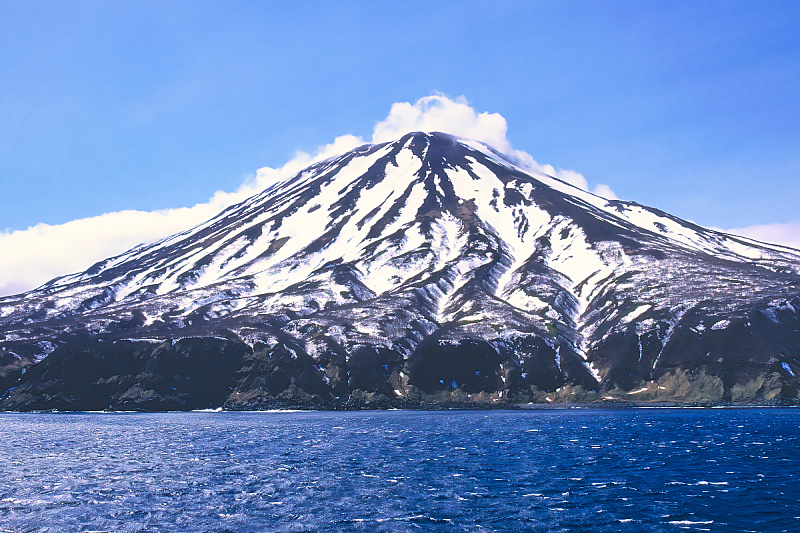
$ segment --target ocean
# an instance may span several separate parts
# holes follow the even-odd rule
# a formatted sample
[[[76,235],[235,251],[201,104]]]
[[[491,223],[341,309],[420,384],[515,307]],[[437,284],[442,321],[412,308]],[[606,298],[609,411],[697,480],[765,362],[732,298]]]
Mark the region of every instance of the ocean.
[[[800,410],[790,409],[575,409],[502,411],[227,412],[153,413],[0,413],[0,532],[122,531],[127,532],[313,532],[324,531],[404,532],[408,531],[481,532],[800,531]]]

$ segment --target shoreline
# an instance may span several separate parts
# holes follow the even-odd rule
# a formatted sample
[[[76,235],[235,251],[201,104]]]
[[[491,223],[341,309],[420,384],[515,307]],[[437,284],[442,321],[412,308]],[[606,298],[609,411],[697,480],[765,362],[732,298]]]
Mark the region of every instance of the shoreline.
[[[597,402],[599,403],[549,404],[508,404],[444,405],[426,404],[417,406],[383,407],[366,405],[358,406],[345,406],[337,408],[297,407],[255,409],[217,408],[148,410],[144,409],[108,410],[71,410],[51,409],[29,410],[0,410],[0,417],[4,414],[151,414],[186,413],[209,414],[240,413],[267,414],[280,414],[326,412],[432,412],[461,411],[556,411],[579,410],[635,410],[690,409],[702,410],[719,409],[798,409],[800,405],[768,403],[727,403],[721,404],[692,402],[694,403],[643,402],[629,403]]]

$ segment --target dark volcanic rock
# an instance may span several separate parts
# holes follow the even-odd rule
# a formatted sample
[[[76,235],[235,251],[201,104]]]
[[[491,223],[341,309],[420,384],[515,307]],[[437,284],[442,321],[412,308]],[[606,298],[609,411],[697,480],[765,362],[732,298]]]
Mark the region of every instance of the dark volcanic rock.
[[[20,380],[18,385],[2,398],[5,404],[19,410],[57,409],[62,410],[184,410],[219,406],[229,395],[235,382],[235,373],[242,366],[244,354],[250,349],[241,342],[207,338],[192,338],[156,343],[121,340],[117,341],[91,337],[68,340],[38,364],[32,365]]]

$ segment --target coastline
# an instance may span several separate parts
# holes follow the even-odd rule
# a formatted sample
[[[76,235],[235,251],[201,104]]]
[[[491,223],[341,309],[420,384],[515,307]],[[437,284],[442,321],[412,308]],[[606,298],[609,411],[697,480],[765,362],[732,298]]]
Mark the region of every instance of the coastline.
[[[14,410],[0,409],[0,414],[136,414],[181,413],[213,414],[220,413],[258,413],[265,414],[325,412],[381,412],[385,411],[420,412],[471,411],[554,411],[577,410],[640,410],[663,409],[795,409],[800,408],[800,403],[770,402],[756,403],[752,402],[732,403],[692,402],[683,403],[677,402],[619,402],[603,401],[590,403],[528,403],[524,404],[504,403],[462,403],[458,404],[408,403],[400,407],[372,405],[368,403],[356,405],[348,404],[331,407],[315,406],[292,406],[269,408],[227,408],[223,407],[191,409],[180,409],[68,410],[58,409]]]

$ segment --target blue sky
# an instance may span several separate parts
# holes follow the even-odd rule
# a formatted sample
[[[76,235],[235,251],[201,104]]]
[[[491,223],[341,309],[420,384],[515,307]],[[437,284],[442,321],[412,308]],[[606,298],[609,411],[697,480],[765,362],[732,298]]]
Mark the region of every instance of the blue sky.
[[[178,208],[208,201],[215,191],[234,191],[261,166],[280,167],[299,150],[310,152],[346,133],[368,138],[394,102],[412,102],[434,93],[465,97],[474,110],[505,116],[510,142],[540,162],[581,172],[591,184],[606,183],[619,198],[651,205],[702,224],[726,229],[777,223],[799,228],[800,172],[800,2],[621,1],[481,2],[293,2],[193,1],[39,2],[0,2],[0,231],[7,235],[41,223],[55,225],[116,211]]]

